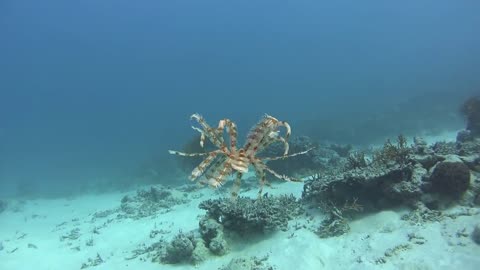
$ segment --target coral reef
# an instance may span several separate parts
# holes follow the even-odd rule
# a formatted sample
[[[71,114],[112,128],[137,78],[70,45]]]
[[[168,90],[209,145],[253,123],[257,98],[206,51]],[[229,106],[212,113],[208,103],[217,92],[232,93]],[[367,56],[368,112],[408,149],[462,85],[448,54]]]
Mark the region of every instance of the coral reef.
[[[467,165],[462,162],[448,162],[444,161],[439,163],[434,167],[432,175],[430,177],[430,181],[434,190],[442,194],[451,196],[458,197],[464,193],[468,188],[470,184],[470,171]]]
[[[330,173],[324,173],[318,174],[305,182],[302,198],[306,201],[321,207],[328,214],[328,218],[323,221],[317,233],[322,237],[338,235],[348,230],[347,219],[343,217],[344,207],[338,207],[354,200],[367,211],[376,211],[400,205],[406,205],[418,210],[428,216],[437,215],[431,211],[445,208],[452,203],[459,203],[463,205],[474,205],[480,196],[480,185],[475,181],[470,181],[470,171],[479,168],[480,151],[480,140],[474,140],[465,142],[461,141],[454,143],[437,143],[428,147],[421,138],[416,138],[412,147],[408,146],[403,136],[399,136],[395,145],[388,140],[381,149],[373,153],[372,161],[365,164],[356,161],[367,158],[360,155],[352,157],[345,171],[334,174]],[[462,200],[452,200],[444,197],[458,198],[465,193],[469,196],[462,196]]]
[[[383,148],[375,152],[373,156],[373,162],[383,164],[388,166],[398,164],[403,165],[407,163],[411,152],[411,148],[407,146],[406,138],[402,135],[399,135],[395,144],[388,140],[384,144]]]
[[[1,213],[6,210],[8,205],[7,202],[0,199],[0,213]]]
[[[471,97],[465,101],[461,108],[461,112],[467,120],[467,124],[466,129],[471,132],[472,137],[476,137],[480,136],[480,98],[478,97]]]
[[[345,166],[345,170],[359,169],[367,167],[367,161],[365,156],[365,152],[361,151],[358,151],[351,154],[347,157],[347,162]]]
[[[288,226],[288,221],[304,212],[301,204],[294,196],[285,196],[276,197],[264,196],[263,198],[255,200],[249,198],[241,197],[235,202],[225,198],[212,200],[203,201],[198,207],[207,211],[207,216],[213,219],[223,225],[225,229],[243,234],[246,233],[270,232],[277,229],[286,230]]]
[[[187,194],[165,188],[160,186],[156,187],[151,186],[149,190],[138,190],[136,196],[126,196],[122,198],[120,208],[121,212],[121,216],[137,219],[153,215],[162,209],[167,210],[174,206],[188,202],[190,200],[185,195]]]

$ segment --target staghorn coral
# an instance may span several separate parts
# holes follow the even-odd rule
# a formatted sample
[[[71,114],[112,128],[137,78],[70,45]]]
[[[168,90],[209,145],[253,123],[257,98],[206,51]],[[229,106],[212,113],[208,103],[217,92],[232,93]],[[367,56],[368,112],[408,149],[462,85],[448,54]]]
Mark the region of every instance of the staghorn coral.
[[[387,165],[398,164],[402,165],[407,163],[410,155],[412,151],[407,145],[406,138],[402,135],[398,135],[396,144],[394,144],[389,140],[386,141],[382,149],[374,153],[373,160],[374,163],[379,163]]]
[[[204,147],[206,138],[219,149],[205,153],[186,153],[169,150],[169,154],[192,157],[207,156],[191,173],[190,178],[193,181],[202,176],[207,178],[206,183],[215,188],[221,186],[229,175],[236,172],[236,179],[231,193],[233,198],[237,198],[241,180],[244,173],[248,172],[249,166],[253,166],[255,173],[261,184],[258,194],[260,198],[266,179],[266,171],[278,178],[288,181],[300,182],[302,180],[278,174],[266,165],[265,162],[269,161],[282,159],[299,155],[306,154],[309,150],[288,155],[289,145],[287,141],[291,132],[291,128],[287,122],[280,121],[270,115],[265,115],[260,122],[251,129],[246,142],[243,148],[237,148],[237,128],[235,123],[228,119],[220,120],[217,128],[213,128],[208,125],[203,117],[198,114],[194,114],[190,117],[195,120],[200,124],[201,128],[194,127],[192,128],[200,133],[200,146]],[[284,146],[284,151],[283,155],[274,157],[258,157],[257,154],[263,151],[268,147],[275,142],[281,142]],[[227,146],[223,135],[225,128],[229,136],[229,145]],[[285,137],[280,135],[280,126],[286,129]]]
[[[347,159],[347,163],[345,164],[345,168],[346,170],[359,169],[364,168],[368,166],[367,161],[365,156],[365,152],[361,151],[357,151],[349,155]]]

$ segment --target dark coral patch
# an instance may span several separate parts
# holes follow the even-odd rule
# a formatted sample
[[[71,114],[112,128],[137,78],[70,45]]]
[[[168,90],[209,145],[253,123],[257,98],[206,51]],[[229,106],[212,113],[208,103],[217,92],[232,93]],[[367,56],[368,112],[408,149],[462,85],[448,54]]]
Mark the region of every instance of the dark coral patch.
[[[467,165],[461,162],[440,162],[435,168],[430,178],[432,186],[435,191],[440,193],[446,195],[457,197],[463,194],[468,188],[470,184],[470,171]]]

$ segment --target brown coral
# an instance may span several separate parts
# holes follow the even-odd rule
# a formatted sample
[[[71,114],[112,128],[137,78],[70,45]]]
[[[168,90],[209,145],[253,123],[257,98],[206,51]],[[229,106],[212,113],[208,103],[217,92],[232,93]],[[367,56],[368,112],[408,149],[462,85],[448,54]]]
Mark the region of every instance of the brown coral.
[[[448,195],[453,197],[457,197],[463,194],[468,188],[470,184],[470,171],[467,165],[461,162],[440,162],[435,168],[430,178],[432,185],[433,189],[441,194]]]

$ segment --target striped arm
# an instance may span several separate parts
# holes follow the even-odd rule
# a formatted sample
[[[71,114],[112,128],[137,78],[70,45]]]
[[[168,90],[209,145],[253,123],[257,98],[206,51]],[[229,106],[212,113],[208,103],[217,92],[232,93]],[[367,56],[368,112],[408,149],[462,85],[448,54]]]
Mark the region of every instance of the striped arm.
[[[210,127],[202,116],[196,113],[191,116],[191,119],[195,119],[202,127],[203,128],[202,132],[212,143],[213,144],[219,148],[223,148],[224,147],[224,143],[223,134],[219,134],[217,130]]]

